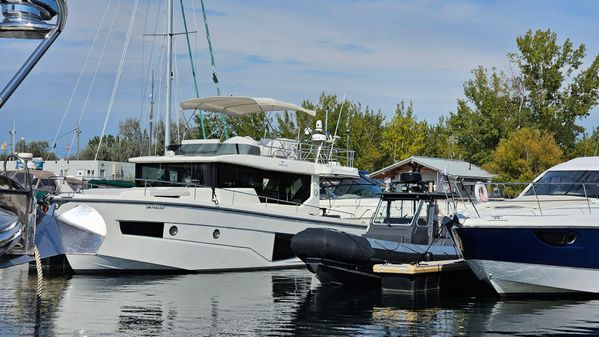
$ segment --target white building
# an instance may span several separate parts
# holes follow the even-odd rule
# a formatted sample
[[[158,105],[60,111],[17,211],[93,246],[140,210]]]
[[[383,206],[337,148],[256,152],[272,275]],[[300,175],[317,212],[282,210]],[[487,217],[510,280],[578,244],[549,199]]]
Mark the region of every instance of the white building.
[[[58,160],[54,161],[46,161],[44,164],[44,170],[52,171],[62,176],[73,176],[88,179],[94,178],[105,179],[133,179],[135,176],[135,164],[131,163],[107,161],[79,160]]]

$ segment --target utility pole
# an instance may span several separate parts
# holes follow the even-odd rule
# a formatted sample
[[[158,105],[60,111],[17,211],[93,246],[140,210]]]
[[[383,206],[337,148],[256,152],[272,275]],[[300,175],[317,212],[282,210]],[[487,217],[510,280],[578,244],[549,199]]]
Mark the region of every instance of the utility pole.
[[[81,132],[79,124],[78,124],[75,133],[76,131],[77,143],[77,147],[76,156],[77,160],[79,160],[80,150],[80,136]]]

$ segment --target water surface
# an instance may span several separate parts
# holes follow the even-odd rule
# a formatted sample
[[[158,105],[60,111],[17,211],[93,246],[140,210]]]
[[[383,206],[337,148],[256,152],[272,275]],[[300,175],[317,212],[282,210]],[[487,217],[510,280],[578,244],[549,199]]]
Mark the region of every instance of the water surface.
[[[314,335],[333,336],[391,336],[400,335],[433,336],[590,334],[599,334],[599,299],[525,299],[502,301],[490,295],[476,296],[463,295],[407,297],[360,288],[335,288],[321,287],[308,271],[302,270],[212,274],[101,276],[74,275],[45,278],[43,299],[39,307],[36,300],[36,277],[28,272],[28,267],[14,267],[0,272],[0,336],[33,335],[37,333],[43,336],[216,336],[231,335],[254,336]]]

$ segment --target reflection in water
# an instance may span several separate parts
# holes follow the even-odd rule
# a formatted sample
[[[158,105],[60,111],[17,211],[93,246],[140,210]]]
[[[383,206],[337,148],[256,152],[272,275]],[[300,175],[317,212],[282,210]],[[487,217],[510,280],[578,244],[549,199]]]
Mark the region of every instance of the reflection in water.
[[[500,301],[492,296],[447,294],[422,296],[403,296],[360,288],[335,288],[323,287],[305,270],[159,276],[138,275],[113,277],[107,276],[80,276],[47,278],[44,282],[45,292],[43,299],[40,331],[43,336],[199,336],[246,335],[257,336],[306,335],[346,336],[415,335],[419,336],[442,335],[446,336],[492,334],[500,335],[581,334],[595,334],[599,332],[599,299],[548,299]],[[27,268],[17,267],[0,272],[0,335],[33,335],[35,326],[35,275],[28,275]]]

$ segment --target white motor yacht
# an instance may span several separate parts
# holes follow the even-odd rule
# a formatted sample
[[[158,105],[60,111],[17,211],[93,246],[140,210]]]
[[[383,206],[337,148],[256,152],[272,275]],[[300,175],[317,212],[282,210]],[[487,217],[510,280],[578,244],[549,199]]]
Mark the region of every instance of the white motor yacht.
[[[136,165],[136,187],[121,189],[97,189],[59,195],[54,201],[57,220],[63,229],[81,230],[92,244],[85,253],[67,254],[67,259],[75,272],[152,271],[229,271],[303,266],[302,261],[295,257],[290,248],[291,236],[307,228],[330,228],[350,233],[361,234],[367,229],[367,221],[343,210],[327,209],[321,206],[320,193],[320,180],[327,178],[360,178],[358,170],[341,164],[332,157],[325,136],[315,131],[310,145],[292,144],[283,140],[258,142],[250,138],[236,137],[221,142],[217,140],[194,140],[170,147],[166,156],[148,156],[129,159]],[[182,108],[218,112],[234,116],[265,111],[291,110],[314,114],[314,112],[295,105],[270,99],[239,97],[212,97],[181,102]]]

